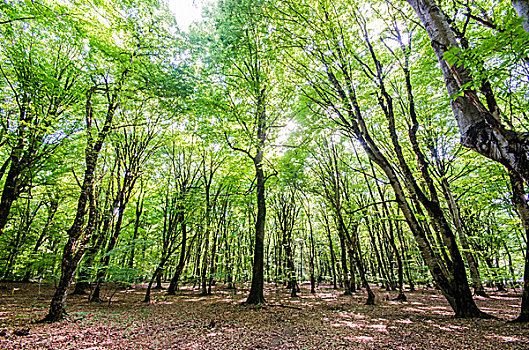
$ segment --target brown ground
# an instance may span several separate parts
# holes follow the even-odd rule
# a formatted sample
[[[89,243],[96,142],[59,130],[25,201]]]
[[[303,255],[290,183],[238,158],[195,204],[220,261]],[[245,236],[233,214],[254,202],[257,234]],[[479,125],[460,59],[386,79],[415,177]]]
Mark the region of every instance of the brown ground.
[[[69,298],[67,320],[52,324],[36,324],[32,322],[44,318],[54,286],[31,284],[0,284],[0,349],[241,349],[504,349],[529,349],[529,325],[506,323],[516,316],[519,305],[519,296],[512,293],[492,293],[490,298],[478,298],[477,302],[483,310],[500,318],[500,320],[467,320],[455,319],[444,298],[434,291],[408,293],[408,302],[380,301],[378,306],[365,306],[363,292],[350,298],[328,288],[320,288],[317,294],[311,295],[304,289],[301,298],[291,299],[285,290],[270,286],[266,294],[268,303],[274,305],[258,310],[242,305],[247,291],[235,293],[219,286],[213,296],[203,297],[189,287],[179,291],[177,296],[167,297],[163,291],[154,291],[152,304],[141,303],[144,291],[141,287],[119,291],[114,295],[111,305],[88,303],[86,297],[73,296]],[[29,335],[16,336],[14,332],[29,328]],[[383,300],[396,295],[381,292]]]

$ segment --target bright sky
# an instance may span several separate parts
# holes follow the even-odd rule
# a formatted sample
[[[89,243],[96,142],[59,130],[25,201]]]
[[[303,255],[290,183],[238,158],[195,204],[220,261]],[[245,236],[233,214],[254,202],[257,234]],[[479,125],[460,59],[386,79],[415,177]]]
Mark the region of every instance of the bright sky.
[[[201,19],[201,15],[202,9],[206,4],[211,2],[211,0],[167,0],[169,7],[175,15],[178,25],[181,30],[187,31],[191,23],[195,21],[199,21]]]

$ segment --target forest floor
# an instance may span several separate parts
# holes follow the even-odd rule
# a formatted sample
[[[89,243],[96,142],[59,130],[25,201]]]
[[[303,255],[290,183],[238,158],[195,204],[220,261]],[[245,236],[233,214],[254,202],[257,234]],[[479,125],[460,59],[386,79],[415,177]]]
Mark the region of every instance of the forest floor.
[[[212,296],[202,296],[190,287],[184,287],[174,296],[166,296],[165,291],[154,290],[151,303],[141,303],[145,292],[144,286],[120,290],[110,287],[106,290],[107,295],[114,293],[111,303],[89,303],[86,296],[70,296],[68,300],[68,315],[65,320],[51,324],[34,323],[45,316],[54,288],[50,285],[3,283],[0,287],[0,349],[244,349],[524,349],[529,349],[529,325],[506,322],[516,317],[521,297],[513,292],[490,292],[490,298],[475,298],[481,309],[499,318],[490,320],[464,320],[455,318],[446,301],[437,291],[419,291],[407,294],[408,302],[391,301],[397,294],[379,291],[382,299],[377,306],[366,306],[364,292],[345,297],[341,292],[321,286],[313,296],[303,286],[300,298],[290,298],[286,289],[268,285],[265,296],[269,305],[258,310],[243,304],[248,291],[239,289],[237,293],[221,285],[214,288]]]

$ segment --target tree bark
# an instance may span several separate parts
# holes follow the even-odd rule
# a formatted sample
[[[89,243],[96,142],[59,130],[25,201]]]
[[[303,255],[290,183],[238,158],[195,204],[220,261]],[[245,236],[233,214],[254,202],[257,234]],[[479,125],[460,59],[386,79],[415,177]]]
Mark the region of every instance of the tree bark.
[[[32,252],[32,256],[35,257],[39,250],[39,249],[44,242],[49,231],[49,227],[53,221],[54,216],[57,212],[59,202],[58,200],[52,199],[49,204],[48,212],[48,216],[45,224],[42,229],[41,233],[36,242]],[[23,282],[29,282],[32,272],[33,263],[31,261],[27,267],[26,273]]]
[[[448,92],[451,97],[451,105],[461,136],[461,143],[474,151],[502,164],[522,177],[525,183],[529,185],[529,138],[528,134],[506,129],[494,115],[480,101],[475,91],[470,88],[462,89],[465,84],[473,82],[470,72],[461,63],[449,64],[444,58],[444,54],[452,48],[460,47],[447,19],[434,0],[407,0],[414,10],[427,31],[433,48],[438,58]],[[515,8],[522,10],[526,7],[517,5],[526,5],[528,1],[514,1]]]
[[[313,294],[316,292],[316,288],[315,267],[315,248],[314,235],[312,223],[310,216],[310,214],[307,209],[306,216],[307,214],[307,219],[309,226],[309,238],[310,246],[309,248],[310,250],[309,262],[310,280],[311,289],[310,287],[310,293]]]
[[[178,221],[180,222],[182,234],[179,260],[167,291],[167,295],[175,295],[176,290],[178,290],[178,284],[179,280],[184,268],[186,260],[186,256],[191,255],[188,251],[186,255],[187,233],[187,226],[185,222],[184,209],[183,205],[178,209],[180,210],[179,217]]]
[[[18,161],[11,160],[11,165],[6,177],[2,193],[0,200],[0,237],[8,221],[9,213],[14,201],[17,199],[18,195],[17,196],[18,179],[21,172],[20,165]],[[16,158],[13,154],[10,159]],[[14,153],[17,150],[13,150]]]
[[[459,239],[470,271],[470,275],[472,280],[472,284],[474,288],[474,293],[477,295],[486,297],[487,295],[483,286],[480,275],[478,262],[472,251],[470,249],[462,223],[459,208],[451,191],[449,184],[444,176],[441,180],[441,187],[449,208],[454,224],[459,235]]]
[[[55,322],[61,320],[65,312],[65,305],[69,288],[78,265],[86,249],[86,244],[91,236],[95,217],[95,205],[93,195],[93,185],[95,169],[99,152],[95,153],[90,149],[87,153],[87,165],[76,214],[73,224],[67,232],[68,236],[68,240],[63,250],[63,255],[61,261],[61,276],[52,300],[48,314],[42,321],[45,322]],[[84,217],[86,213],[86,206],[89,201],[90,213],[89,222],[87,226],[86,232],[83,232]]]
[[[515,322],[529,322],[529,206],[527,202],[523,181],[519,175],[513,172],[509,172],[512,192],[512,200],[516,210],[521,220],[522,227],[525,233],[526,239],[526,244],[525,259],[523,281],[522,299],[520,313]]]
[[[331,232],[327,218],[324,213],[322,214],[325,221],[325,232],[326,230],[329,246],[331,265],[332,281],[333,285],[333,289],[337,289],[337,280],[336,275],[337,277],[336,268],[336,258],[334,250]]]
[[[135,212],[135,217],[133,237],[132,236],[131,244],[132,248],[131,249],[130,258],[128,262],[128,267],[131,269],[135,268],[134,267],[135,254],[136,246],[136,242],[140,225],[142,213],[143,213],[143,186],[141,186],[140,194],[139,197]]]
[[[512,3],[514,8],[518,15],[523,21],[522,20],[522,25],[525,31],[529,33],[529,1],[527,0],[512,0]]]
[[[265,231],[266,209],[265,184],[266,180],[264,175],[263,166],[263,153],[260,149],[254,159],[254,163],[256,175],[256,187],[257,193],[256,197],[257,201],[257,215],[255,225],[255,236],[253,262],[251,287],[246,303],[252,305],[257,305],[265,303],[264,292],[264,241]]]

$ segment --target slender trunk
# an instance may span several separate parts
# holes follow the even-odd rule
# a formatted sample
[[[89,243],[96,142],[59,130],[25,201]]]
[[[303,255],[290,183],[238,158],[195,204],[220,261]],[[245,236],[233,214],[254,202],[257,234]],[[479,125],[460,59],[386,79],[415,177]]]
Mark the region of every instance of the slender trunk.
[[[151,301],[151,294],[152,286],[155,280],[157,280],[161,274],[163,270],[163,266],[165,262],[163,259],[157,267],[154,273],[149,282],[146,292],[143,302],[147,303]]]
[[[279,232],[275,235],[274,255],[275,267],[275,277],[274,282],[277,286],[281,277],[282,271],[282,244],[280,243]]]
[[[314,294],[316,291],[315,265],[314,261],[315,259],[315,246],[313,230],[312,223],[310,218],[310,214],[311,213],[307,212],[307,218],[309,225],[309,232],[310,252],[309,261],[310,281],[311,288],[310,289],[310,293]]]
[[[162,283],[162,279],[163,275],[162,274],[163,270],[159,273],[157,274],[156,279],[156,286],[153,288],[159,290],[163,289]]]
[[[215,278],[216,270],[218,262],[217,249],[217,240],[218,234],[217,236],[216,230],[213,234],[213,244],[211,254],[210,270],[210,274],[208,280],[208,285],[207,294],[210,295],[212,294],[212,286],[215,282]]]
[[[255,225],[255,236],[253,261],[252,278],[251,286],[249,295],[246,301],[247,304],[257,305],[265,303],[264,292],[264,245],[265,227],[266,213],[265,190],[265,178],[263,168],[263,154],[260,150],[254,160],[256,175],[257,205],[257,215]]]
[[[336,259],[333,245],[331,233],[328,221],[326,216],[324,215],[323,215],[325,222],[325,229],[327,233],[327,239],[328,237],[330,255],[331,263],[331,269],[332,277],[333,289],[337,289],[337,282],[336,263]]]
[[[287,272],[288,282],[287,288],[291,289],[291,297],[297,297],[297,291],[298,287],[296,278],[296,274],[293,255],[292,246],[291,232],[287,231],[288,232],[283,232],[283,245],[285,253],[286,261]]]
[[[179,215],[179,222],[180,220],[182,234],[179,260],[177,265],[173,276],[170,282],[167,293],[169,295],[175,295],[176,290],[178,290],[178,283],[181,275],[184,269],[185,264],[186,260],[186,256],[190,256],[190,250],[192,245],[189,246],[188,250],[186,250],[187,238],[187,227],[184,221],[184,214],[182,211]],[[183,210],[183,208],[180,209]]]
[[[507,256],[508,261],[506,268],[508,267],[511,275],[511,286],[516,292],[517,283],[516,278],[516,274],[514,270],[514,266],[511,253],[510,254],[509,248],[506,241],[505,240],[503,245]]]
[[[23,280],[25,282],[29,282],[31,276],[33,264],[33,259],[35,259],[40,247],[44,242],[47,235],[49,231],[49,227],[53,221],[53,219],[57,211],[58,207],[58,201],[52,200],[49,207],[48,216],[45,224],[41,232],[41,233],[36,242],[32,252],[32,261],[28,264],[27,269],[25,276]]]
[[[471,250],[466,237],[466,233],[463,228],[459,208],[448,183],[448,182],[444,176],[441,180],[441,187],[454,223],[456,229],[459,235],[459,239],[469,268],[475,295],[487,296],[481,280],[478,262]]]
[[[106,138],[110,131],[115,113],[118,105],[120,94],[129,71],[128,69],[124,69],[110,98],[104,122],[97,136],[97,138],[94,143],[92,137],[93,110],[91,97],[94,90],[90,89],[87,93],[86,111],[85,116],[87,127],[88,142],[85,151],[85,171],[77,206],[76,215],[72,225],[67,232],[68,239],[63,251],[63,255],[61,265],[61,276],[55,293],[51,302],[49,312],[43,321],[55,322],[61,319],[63,315],[69,287],[71,283],[79,262],[84,254],[88,242],[92,233],[93,228],[96,215],[95,210],[94,188],[95,174],[99,154]],[[85,218],[88,203],[90,203],[90,214],[88,227],[84,229]]]
[[[105,256],[103,260],[103,265],[97,276],[97,284],[92,297],[92,301],[100,301],[100,287],[107,270],[110,264],[111,257],[111,253],[116,246],[120,235],[124,214],[126,208],[132,192],[135,180],[126,173],[122,188],[119,188],[114,204],[118,205],[117,217],[113,232],[108,243]],[[114,213],[115,206],[113,206],[109,215]],[[119,167],[118,169],[118,177],[119,175]]]
[[[374,225],[368,217],[367,219],[367,227],[368,233],[370,238],[371,246],[375,254],[376,261],[380,271],[383,282],[387,291],[390,289],[390,279],[381,258],[373,230],[380,225]],[[380,233],[380,227],[377,231],[378,235],[378,240],[381,247],[382,245],[382,241]]]
[[[520,176],[513,172],[509,172],[512,191],[512,200],[515,207],[521,220],[523,230],[525,231],[526,239],[526,244],[525,259],[523,281],[522,299],[520,313],[515,321],[520,322],[529,322],[529,206],[527,202],[523,181]]]
[[[341,262],[341,266],[342,270],[341,279],[344,284],[344,295],[350,295],[357,290],[355,284],[351,284],[351,279],[355,280],[354,279],[354,270],[350,272],[351,274],[349,276],[349,269],[347,265],[347,251],[343,232],[340,232],[341,228],[339,225],[338,231],[338,235],[340,243]]]
[[[411,253],[403,253],[404,260],[402,262],[403,269],[404,269],[410,290],[411,291],[415,291],[415,285],[412,277],[410,271],[409,262],[409,258],[411,255]],[[403,237],[403,233],[400,227],[400,225],[399,225],[395,227],[395,228],[397,232],[397,235],[401,249],[404,252],[409,252],[410,250],[407,243]],[[403,263],[406,262],[405,264]]]
[[[140,193],[140,197],[138,201],[135,213],[136,214],[135,219],[133,236],[132,238],[131,245],[132,245],[130,257],[128,264],[129,269],[133,269],[134,267],[135,251],[136,246],[136,242],[138,235],[138,231],[140,226],[142,213],[143,213],[143,194],[142,196],[143,188]]]
[[[209,244],[210,246],[209,239],[210,233],[209,222],[210,218],[206,218],[206,229],[204,239],[203,257],[202,258],[200,278],[201,284],[201,295],[207,295],[207,273],[208,269],[209,249]],[[208,216],[210,213],[205,214]]]
[[[22,216],[20,224],[15,237],[11,242],[10,247],[10,253],[8,256],[6,264],[4,268],[3,280],[8,280],[12,272],[12,267],[15,263],[17,257],[25,243],[27,235],[30,231],[30,228],[38,212],[43,204],[42,200],[33,212],[31,210],[31,201],[28,199],[26,203],[26,207]]]
[[[375,295],[372,290],[367,279],[363,262],[362,257],[361,250],[358,237],[358,224],[354,224],[351,231],[347,230],[344,233],[350,255],[351,261],[354,261],[363,285],[366,289],[368,296],[366,301],[366,305],[375,305]]]

